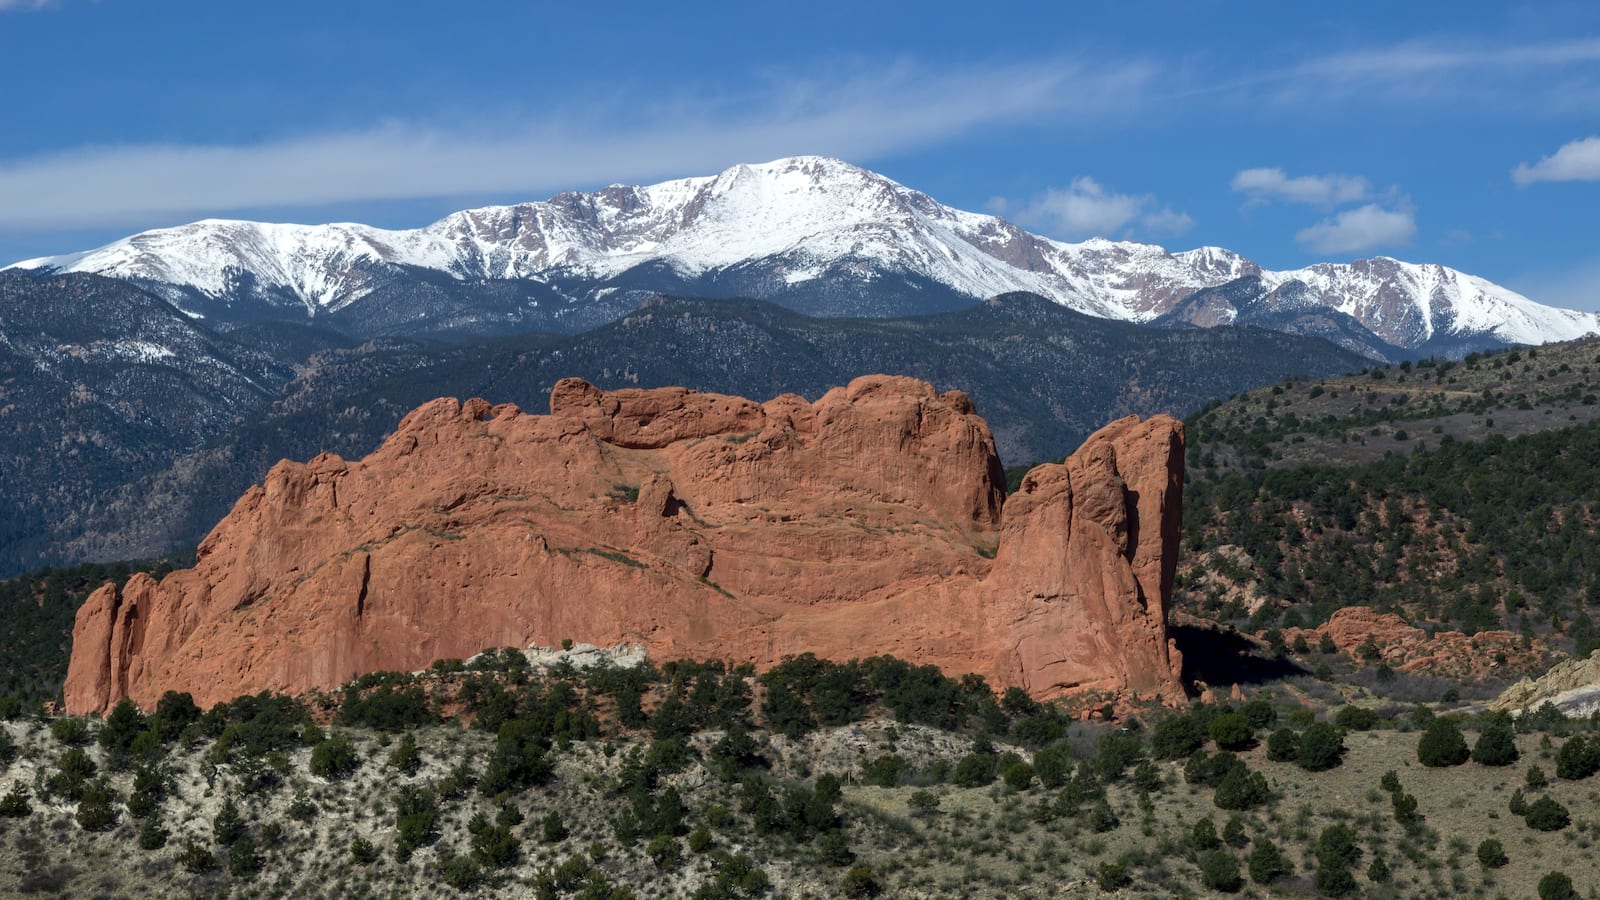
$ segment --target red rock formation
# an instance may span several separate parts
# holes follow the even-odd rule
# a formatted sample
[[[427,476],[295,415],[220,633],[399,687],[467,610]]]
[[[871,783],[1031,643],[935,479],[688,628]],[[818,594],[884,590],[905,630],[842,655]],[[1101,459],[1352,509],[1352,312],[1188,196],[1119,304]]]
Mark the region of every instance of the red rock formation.
[[[1335,611],[1327,622],[1313,629],[1284,628],[1282,638],[1291,643],[1298,637],[1304,637],[1310,646],[1316,646],[1324,634],[1328,635],[1336,648],[1360,663],[1363,647],[1370,643],[1378,652],[1378,659],[1401,671],[1455,678],[1482,678],[1503,667],[1515,671],[1543,671],[1552,655],[1542,639],[1526,640],[1510,631],[1484,631],[1469,635],[1456,631],[1438,631],[1431,635],[1394,614],[1377,612],[1369,607],[1352,606]]]
[[[1181,423],[1167,417],[1119,420],[1093,436],[1065,463],[1037,467],[1008,501],[990,432],[965,395],[906,378],[873,375],[811,402],[790,394],[765,403],[679,389],[602,391],[575,379],[556,385],[549,416],[525,415],[513,406],[440,399],[412,411],[378,450],[356,463],[326,453],[305,464],[282,462],[203,540],[195,568],[97,591],[79,612],[65,697],[69,710],[98,713],[126,696],[148,708],[167,689],[191,692],[202,705],[265,689],[288,692],[333,687],[367,670],[411,670],[494,646],[553,645],[566,637],[603,645],[644,643],[655,658],[719,657],[767,665],[804,650],[838,659],[889,653],[1046,697],[1089,688],[1181,700],[1178,659],[1164,632],[1178,540],[1183,448]]]

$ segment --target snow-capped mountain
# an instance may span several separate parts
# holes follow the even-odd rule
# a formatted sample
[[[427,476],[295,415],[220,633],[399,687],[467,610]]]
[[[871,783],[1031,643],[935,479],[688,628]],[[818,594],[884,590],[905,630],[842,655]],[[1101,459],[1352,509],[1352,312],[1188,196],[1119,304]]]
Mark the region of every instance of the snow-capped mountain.
[[[287,310],[328,317],[355,333],[403,333],[409,330],[492,330],[512,326],[577,328],[618,317],[649,293],[762,297],[814,315],[879,315],[937,311],[1009,291],[1031,291],[1093,316],[1145,323],[1169,313],[1197,292],[1249,276],[1258,278],[1277,303],[1290,296],[1344,313],[1388,344],[1413,349],[1448,337],[1534,344],[1600,332],[1596,315],[1546,307],[1490,282],[1438,265],[1419,265],[1381,258],[1274,273],[1229,250],[1209,246],[1175,254],[1155,245],[1097,239],[1072,244],[1035,236],[998,217],[956,210],[873,172],[827,157],[796,157],[648,186],[612,186],[593,193],[563,193],[547,201],[461,211],[420,229],[396,231],[349,223],[312,226],[212,220],[137,234],[93,251],[18,262],[15,267],[96,273],[144,283],[192,314],[240,320],[279,317]],[[1204,324],[1225,324],[1240,314],[1213,302]]]

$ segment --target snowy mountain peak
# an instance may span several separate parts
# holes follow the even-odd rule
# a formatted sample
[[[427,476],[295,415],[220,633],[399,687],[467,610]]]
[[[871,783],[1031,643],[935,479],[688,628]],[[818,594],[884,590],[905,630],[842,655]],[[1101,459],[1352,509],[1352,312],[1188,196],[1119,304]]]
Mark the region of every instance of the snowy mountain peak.
[[[1231,280],[1241,277],[1260,274],[1262,270],[1259,266],[1235,252],[1223,248],[1211,246],[1205,246],[1174,254],[1175,258],[1199,272],[1205,273],[1209,277]]]
[[[931,286],[972,299],[1029,290],[1087,314],[1144,323],[1172,309],[1196,291],[1255,275],[1273,292],[1295,283],[1294,302],[1311,300],[1347,314],[1390,344],[1414,348],[1443,335],[1480,334],[1519,344],[1568,339],[1600,330],[1596,315],[1544,307],[1499,285],[1434,264],[1412,264],[1384,257],[1273,273],[1231,250],[1208,246],[1172,254],[1159,246],[1097,238],[1071,244],[1033,235],[998,217],[956,210],[874,172],[829,157],[797,156],[644,186],[614,184],[594,192],[563,192],[545,201],[463,210],[417,230],[387,230],[351,223],[310,226],[213,219],[137,234],[92,251],[20,262],[14,267],[92,272],[150,284],[181,305],[192,301],[301,307],[309,314],[346,309],[370,296],[375,304],[412,269],[434,271],[458,282],[525,282],[559,287],[561,302],[574,309],[620,290],[647,291],[661,272],[674,273],[672,283],[653,288],[765,296],[805,310],[805,291],[829,293],[831,310],[875,309],[874,300],[891,278],[910,296]]]

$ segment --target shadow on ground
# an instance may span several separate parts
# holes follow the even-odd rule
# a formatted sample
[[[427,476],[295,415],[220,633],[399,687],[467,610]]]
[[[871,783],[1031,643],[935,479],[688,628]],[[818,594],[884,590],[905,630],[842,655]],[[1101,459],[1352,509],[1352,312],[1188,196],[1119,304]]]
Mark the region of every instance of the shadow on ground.
[[[1258,645],[1237,632],[1186,624],[1169,626],[1168,634],[1174,641],[1183,658],[1181,678],[1186,685],[1192,687],[1197,681],[1216,688],[1234,684],[1253,685],[1309,674],[1307,670],[1286,657],[1268,657]]]

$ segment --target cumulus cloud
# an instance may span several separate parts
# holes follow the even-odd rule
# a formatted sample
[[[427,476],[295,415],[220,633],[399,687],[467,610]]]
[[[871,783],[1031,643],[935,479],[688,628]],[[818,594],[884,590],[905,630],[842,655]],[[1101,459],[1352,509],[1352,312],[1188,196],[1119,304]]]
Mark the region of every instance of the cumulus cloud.
[[[1330,209],[1373,199],[1381,200],[1341,211],[1297,232],[1296,242],[1320,254],[1356,253],[1386,246],[1406,245],[1414,240],[1416,234],[1415,209],[1397,186],[1389,189],[1376,199],[1367,179],[1361,176],[1333,173],[1290,177],[1280,168],[1265,167],[1239,170],[1230,183],[1231,190],[1247,195],[1247,206],[1277,202],[1294,203]]]
[[[1194,220],[1187,213],[1174,211],[1169,208],[1161,208],[1144,214],[1141,218],[1141,224],[1152,232],[1164,234],[1176,235],[1185,233],[1193,228]]]
[[[1552,154],[1531,165],[1524,163],[1518,164],[1512,172],[1512,180],[1520,186],[1542,181],[1600,181],[1600,136],[1592,136],[1565,144]]]
[[[1363,200],[1368,196],[1369,184],[1364,177],[1339,174],[1289,176],[1280,168],[1253,168],[1239,171],[1230,182],[1231,190],[1248,195],[1250,203],[1267,203],[1275,200],[1324,207],[1330,207]]]
[[[0,231],[143,225],[153,219],[220,214],[232,210],[463,196],[513,195],[519,200],[534,192],[715,171],[731,164],[799,154],[826,154],[861,162],[912,150],[966,133],[1050,114],[1095,115],[1135,104],[1155,71],[1141,64],[1093,64],[1059,59],[1007,66],[934,70],[905,63],[828,78],[789,78],[735,96],[679,98],[646,105],[635,100],[616,108],[592,104],[583,110],[519,123],[441,128],[418,122],[392,123],[361,130],[281,138],[251,145],[139,145],[90,147],[0,163]],[[656,110],[655,118],[640,119],[640,109]]]
[[[1135,219],[1146,205],[1148,198],[1107,192],[1100,184],[1090,177],[1083,176],[1074,179],[1066,189],[1052,188],[1032,202],[1016,216],[1023,224],[1047,227],[1053,232],[1073,236],[1103,235],[1117,231]]]
[[[1016,212],[1014,218],[1019,224],[1038,229],[1058,238],[1071,239],[1111,235],[1136,224],[1151,232],[1179,234],[1193,227],[1193,220],[1187,214],[1159,206],[1153,195],[1131,195],[1111,192],[1091,177],[1079,176],[1065,188],[1051,188]],[[996,208],[991,200],[990,209]]]
[[[1408,245],[1416,235],[1415,212],[1407,206],[1396,209],[1386,209],[1376,204],[1367,204],[1356,208],[1343,211],[1297,233],[1296,241],[1316,252],[1324,254],[1341,254],[1362,252],[1380,247]]]

